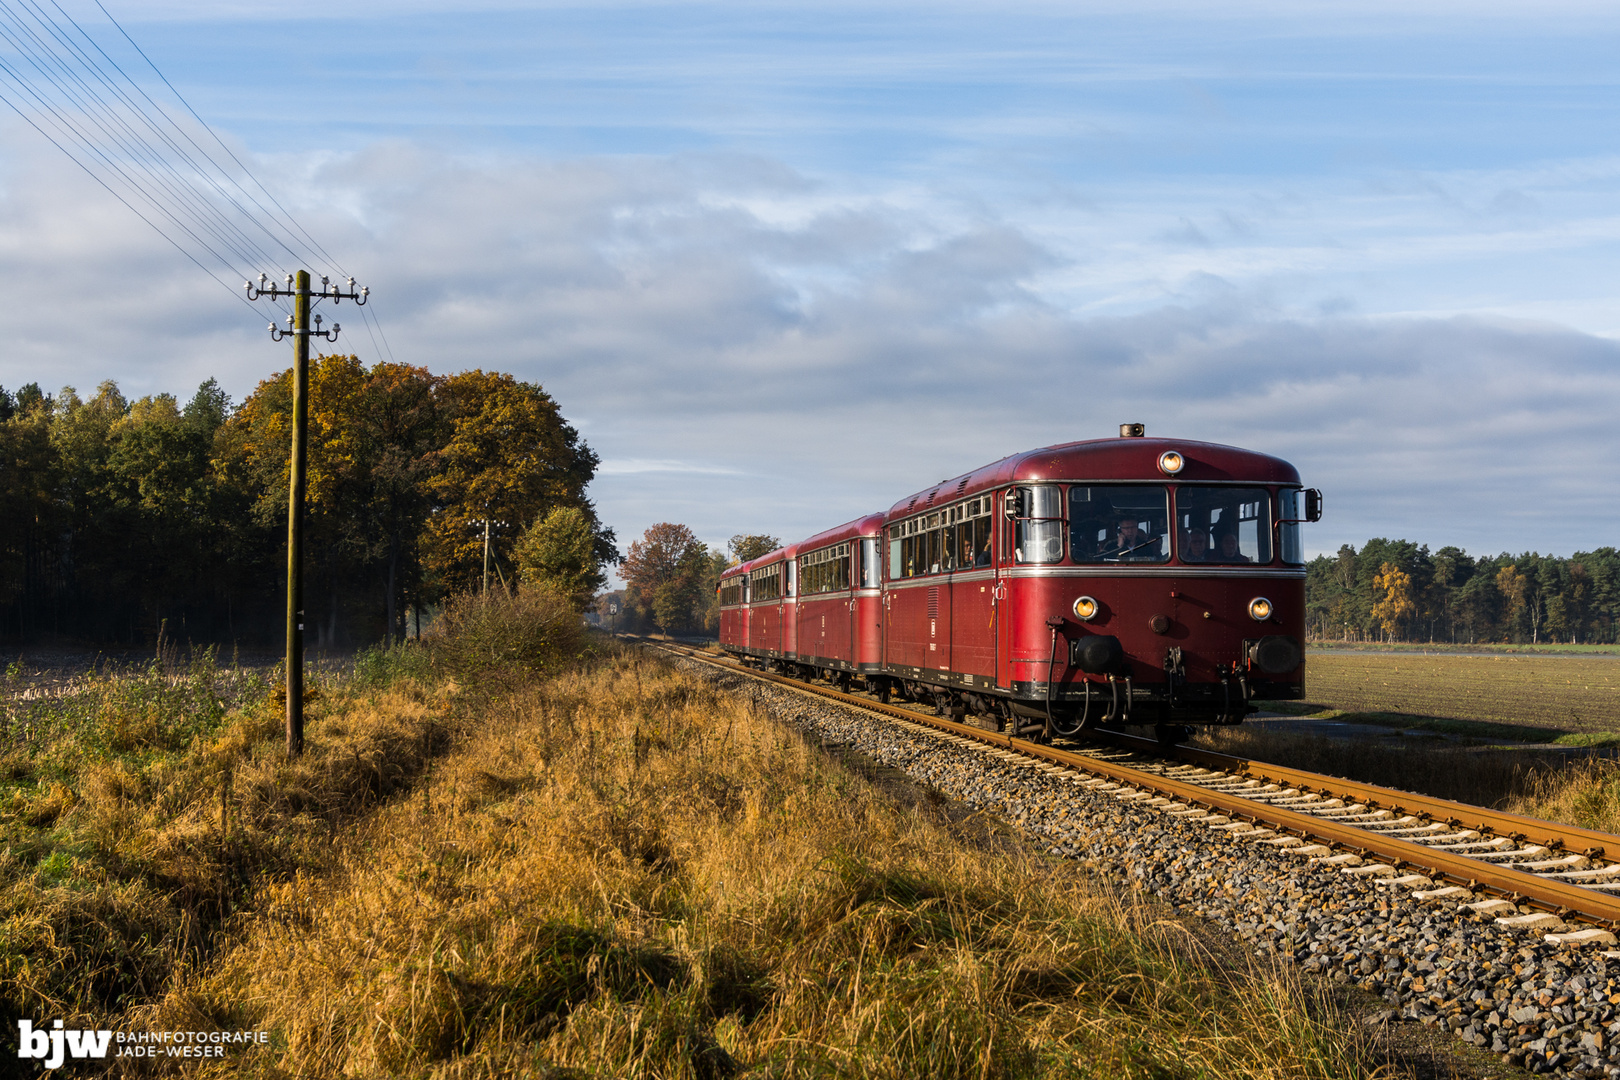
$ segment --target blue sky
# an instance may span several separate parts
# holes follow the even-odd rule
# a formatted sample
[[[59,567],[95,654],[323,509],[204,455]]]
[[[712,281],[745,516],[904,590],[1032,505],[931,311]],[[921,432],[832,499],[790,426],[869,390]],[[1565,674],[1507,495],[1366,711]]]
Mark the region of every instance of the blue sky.
[[[1309,532],[1313,551],[1384,534],[1485,552],[1532,549],[1561,553],[1619,542],[1614,422],[1620,403],[1620,66],[1620,16],[1595,5],[1334,4],[1126,5],[501,5],[473,11],[410,2],[378,15],[331,17],[327,5],[108,4],[172,82],[350,272],[371,285],[395,358],[441,370],[495,366],[543,383],[604,459],[593,497],[625,542],[659,519],[687,522],[713,543],[739,531],[805,535],[1008,453],[1146,422],[1152,432],[1249,446],[1288,457],[1328,496],[1328,517]],[[287,359],[255,318],[15,118],[0,118],[0,270],[17,288],[0,383],[91,386],[115,377],[129,394],[186,390],[214,374],[238,397]],[[94,4],[64,3],[124,63]],[[373,341],[347,322],[345,347],[375,360]]]

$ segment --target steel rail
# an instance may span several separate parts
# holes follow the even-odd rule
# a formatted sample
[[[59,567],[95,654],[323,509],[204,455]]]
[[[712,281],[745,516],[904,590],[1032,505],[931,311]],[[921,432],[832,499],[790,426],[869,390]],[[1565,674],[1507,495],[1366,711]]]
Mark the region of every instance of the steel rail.
[[[1497,894],[1529,907],[1620,928],[1620,898],[1585,888],[1310,815],[1102,759],[1017,738],[1011,733],[994,733],[945,718],[906,709],[707,657],[693,649],[681,655],[732,671],[1002,749],[1102,777],[1193,806],[1200,806],[1286,834],[1315,840],[1358,856],[1377,856],[1396,869],[1421,868],[1437,878]],[[1189,748],[1178,748],[1184,760],[1202,760],[1226,768],[1228,762],[1271,771],[1269,782],[1368,792],[1354,801],[1366,803],[1373,797],[1386,809],[1408,811],[1417,802],[1435,809],[1422,812],[1449,820],[1459,812],[1493,814],[1470,806],[1294,770],[1288,770]],[[1511,815],[1496,815],[1553,833],[1566,827]],[[1620,837],[1571,828],[1568,832],[1591,836],[1620,851]],[[1110,741],[1128,741],[1163,753],[1156,742],[1115,734]]]
[[[1608,850],[1620,856],[1620,837],[1571,825],[1566,825],[1403,791],[1184,746],[1167,748],[1142,737],[1109,732],[1109,741],[1118,747],[1172,756],[1186,762],[1203,765],[1241,776],[1362,803],[1373,809],[1399,809],[1414,816],[1441,821],[1593,858],[1603,857]]]

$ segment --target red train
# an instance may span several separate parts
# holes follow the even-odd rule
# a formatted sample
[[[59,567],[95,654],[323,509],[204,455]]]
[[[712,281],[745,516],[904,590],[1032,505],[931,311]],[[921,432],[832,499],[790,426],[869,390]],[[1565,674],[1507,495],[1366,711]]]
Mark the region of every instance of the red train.
[[[1320,518],[1321,493],[1303,488],[1296,469],[1275,457],[1217,444],[1146,438],[1141,425],[1122,425],[1120,438],[1076,442],[1020,453],[908,497],[885,512],[847,523],[728,570],[720,581],[721,647],[753,664],[808,678],[827,677],[845,687],[857,680],[887,699],[896,695],[933,704],[939,712],[1032,734],[1071,734],[1098,724],[1153,724],[1162,740],[1178,738],[1189,723],[1237,723],[1261,700],[1297,699],[1303,696],[1304,556],[1300,525]]]

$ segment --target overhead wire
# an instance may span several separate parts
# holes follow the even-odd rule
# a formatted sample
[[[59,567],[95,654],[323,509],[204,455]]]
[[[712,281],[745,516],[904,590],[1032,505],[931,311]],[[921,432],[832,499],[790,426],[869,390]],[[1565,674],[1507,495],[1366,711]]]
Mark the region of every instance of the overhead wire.
[[[184,123],[142,86],[58,0],[0,0],[0,40],[12,48],[11,58],[0,52],[0,100],[184,256],[256,312],[242,291],[224,282],[220,269],[251,280],[255,267],[288,276],[288,262],[353,280],[344,266],[292,215],[270,189],[198,113],[100,0],[91,1],[228,161],[200,143]],[[393,360],[393,353],[380,319],[369,303],[360,308],[374,351]],[[286,298],[272,301],[286,314]]]
[[[231,235],[232,225],[214,207],[198,203],[185,189],[184,179],[148,145],[142,145],[139,135],[58,56],[44,54],[15,37],[5,25],[0,22],[0,37],[12,44],[28,61],[75,109],[84,122],[96,128],[129,163],[143,167],[152,186],[172,200],[171,209],[177,209],[196,228],[208,234],[217,245],[228,250],[248,266],[255,261],[251,243],[244,246],[245,237]],[[52,105],[47,105],[60,126],[71,130],[82,144],[96,154],[110,167],[118,170],[131,186],[139,186],[126,170],[100,151],[95,138],[83,126]],[[48,47],[25,25],[16,28],[48,52]],[[51,70],[53,66],[78,85],[79,92],[63,83]],[[152,190],[142,189],[155,203],[160,201]],[[16,21],[16,14],[6,5],[0,7]],[[43,102],[43,94],[35,97]]]
[[[252,217],[228,191],[221,187],[217,180],[177,143],[161,125],[154,123],[150,116],[135,103],[116,81],[106,76],[95,62],[77,45],[60,25],[32,0],[20,0],[50,34],[78,57],[82,66],[125,105],[151,133],[176,152],[195,174],[209,184],[217,193],[251,221]],[[270,261],[271,256],[216,207],[211,207],[222,223],[235,230],[263,261]],[[111,114],[131,136],[139,137],[122,117],[112,110]],[[156,102],[152,102],[148,95],[147,99],[170,124],[184,136],[184,131],[178,128]],[[161,166],[178,180],[179,176],[169,162],[160,162]],[[282,248],[297,259],[298,254],[282,244]],[[111,58],[107,58],[121,75],[125,75]],[[278,238],[267,232],[266,236],[275,242]],[[93,46],[94,40],[87,38]],[[83,81],[75,75],[76,81]],[[84,32],[74,23],[75,28]],[[62,12],[65,18],[72,19]]]

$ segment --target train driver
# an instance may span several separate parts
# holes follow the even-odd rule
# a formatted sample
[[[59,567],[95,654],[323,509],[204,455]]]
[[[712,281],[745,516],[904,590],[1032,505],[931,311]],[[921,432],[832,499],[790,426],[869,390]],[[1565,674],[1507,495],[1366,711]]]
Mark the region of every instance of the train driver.
[[[1139,522],[1135,515],[1122,515],[1118,521],[1116,555],[1122,558],[1157,558],[1159,554],[1159,538],[1152,536],[1141,530]]]

